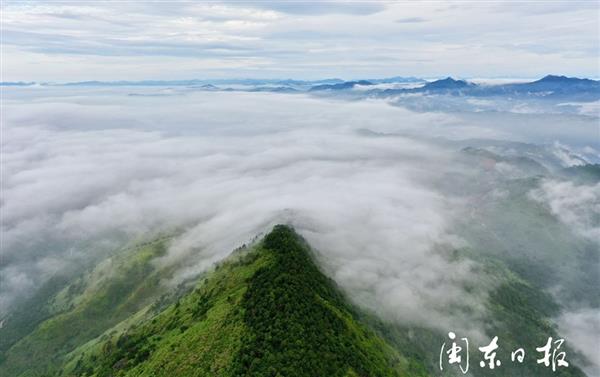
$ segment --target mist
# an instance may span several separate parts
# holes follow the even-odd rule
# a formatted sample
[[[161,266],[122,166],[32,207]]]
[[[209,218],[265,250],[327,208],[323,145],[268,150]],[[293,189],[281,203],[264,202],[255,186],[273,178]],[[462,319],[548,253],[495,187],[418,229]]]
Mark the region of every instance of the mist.
[[[453,257],[453,251],[471,246],[456,223],[473,209],[474,199],[485,189],[480,182],[514,178],[514,171],[499,164],[490,171],[460,151],[471,139],[505,140],[529,143],[540,141],[551,155],[559,145],[595,148],[590,117],[569,115],[575,120],[568,139],[561,139],[562,131],[548,136],[539,125],[523,133],[519,127],[496,127],[503,119],[517,125],[529,119],[527,115],[494,113],[478,115],[434,112],[416,112],[378,100],[351,101],[269,93],[178,93],[161,96],[130,96],[127,89],[46,89],[9,90],[4,104],[2,230],[0,314],[6,313],[19,298],[28,296],[53,274],[137,239],[150,238],[163,231],[177,234],[159,265],[184,265],[168,285],[194,277],[277,223],[291,223],[314,247],[323,269],[359,304],[373,309],[385,319],[447,331],[452,328],[480,336],[486,316],[485,298],[494,284],[483,279],[477,261]],[[528,196],[530,201],[548,204],[560,220],[590,242],[598,243],[598,228],[589,221],[597,221],[598,208],[563,201],[565,196],[546,183]],[[547,115],[544,120],[548,130],[560,130],[564,115]],[[592,199],[598,199],[598,185],[590,187]],[[570,183],[562,183],[561,190],[578,189]]]

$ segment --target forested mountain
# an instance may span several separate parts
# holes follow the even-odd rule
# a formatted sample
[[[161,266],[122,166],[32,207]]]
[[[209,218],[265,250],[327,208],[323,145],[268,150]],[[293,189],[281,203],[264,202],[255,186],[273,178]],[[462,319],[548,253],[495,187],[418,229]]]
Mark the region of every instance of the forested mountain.
[[[424,376],[436,374],[437,350],[446,335],[430,329],[406,326],[382,321],[370,311],[362,310],[352,304],[334,282],[323,274],[314,260],[314,251],[291,227],[278,225],[264,239],[252,246],[239,249],[191,286],[165,291],[159,280],[168,277],[171,271],[158,268],[152,261],[163,254],[169,237],[143,244],[106,261],[47,298],[37,311],[45,311],[33,330],[21,323],[12,337],[3,337],[2,374],[14,376],[373,376]],[[490,331],[500,334],[505,344],[533,347],[555,331],[545,318],[556,313],[558,306],[550,297],[508,271],[489,262],[489,274],[499,283],[489,299],[492,316]],[[555,373],[537,365],[531,357],[528,362],[494,371],[471,367],[475,375],[532,375],[581,376],[581,372],[576,366],[560,369]],[[460,375],[458,369],[447,369],[446,375]],[[507,349],[499,351],[499,356],[509,359]],[[471,358],[479,357],[476,348],[469,351]],[[456,251],[459,258],[469,251]]]

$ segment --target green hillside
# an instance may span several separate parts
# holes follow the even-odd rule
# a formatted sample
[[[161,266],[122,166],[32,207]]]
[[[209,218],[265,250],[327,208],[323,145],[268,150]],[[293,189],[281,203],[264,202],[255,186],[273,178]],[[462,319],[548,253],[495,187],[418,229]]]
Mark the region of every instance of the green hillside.
[[[1,329],[0,334],[9,334],[0,363],[0,376],[323,376],[416,376],[437,375],[438,349],[446,339],[445,333],[429,329],[384,322],[372,313],[353,307],[331,279],[323,275],[313,260],[311,248],[288,226],[277,226],[262,241],[251,247],[237,250],[226,260],[191,285],[170,289],[159,282],[170,277],[171,270],[154,263],[155,258],[163,255],[169,238],[163,238],[123,250],[58,290],[54,281],[52,292],[37,308],[47,317],[34,326],[13,321],[8,324],[23,327]],[[487,336],[499,335],[503,346],[498,355],[508,361],[510,350],[522,346],[532,350],[549,336],[558,337],[549,319],[557,314],[559,308],[550,295],[516,274],[504,263],[475,250],[457,250],[454,257],[479,260],[486,276],[480,285],[494,287],[489,291]],[[504,363],[502,369],[494,372],[473,366],[469,373],[476,376],[528,376],[533,375],[584,376],[576,365],[553,372],[537,365],[532,355],[522,364]],[[443,371],[445,376],[458,376],[463,374],[455,368]],[[474,361],[481,357],[474,346],[469,353]],[[578,356],[568,349],[571,361]]]
[[[0,367],[0,374],[10,376],[44,376],[57,374],[57,366],[63,363],[65,356],[75,348],[99,336],[106,330],[129,318],[156,300],[160,292],[160,279],[164,271],[159,274],[151,263],[152,259],[164,253],[166,239],[159,239],[153,242],[142,244],[130,250],[123,250],[121,254],[107,260],[100,264],[92,271],[76,279],[48,299],[43,300],[38,296],[33,298],[39,300],[35,309],[27,318],[33,319],[37,316],[45,316],[49,317],[31,331],[28,324],[15,315],[6,322],[7,337],[2,328],[3,348],[8,350],[3,352]],[[57,286],[57,282],[51,281],[50,284]],[[17,314],[26,313],[26,308]]]
[[[156,281],[156,275],[148,261],[160,251],[162,243],[152,243],[127,258],[128,273],[114,275],[109,286],[101,290],[104,294],[90,295],[91,305],[80,303],[70,310],[44,322],[10,349],[0,367],[1,375],[22,376],[60,375],[65,376],[378,376],[427,375],[424,366],[414,358],[404,357],[359,320],[356,310],[348,303],[332,281],[323,275],[312,260],[309,247],[293,230],[285,226],[277,226],[264,240],[251,249],[238,252],[197,283],[197,287],[165,307],[135,298],[156,287],[137,286],[135,282],[145,280]],[[127,285],[116,276],[132,278]]]

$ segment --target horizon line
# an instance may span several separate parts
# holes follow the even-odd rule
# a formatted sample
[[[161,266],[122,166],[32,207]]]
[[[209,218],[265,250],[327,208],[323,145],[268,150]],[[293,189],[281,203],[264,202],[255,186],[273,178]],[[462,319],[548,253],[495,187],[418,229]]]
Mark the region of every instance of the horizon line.
[[[435,76],[417,76],[411,75],[405,76],[399,75],[379,77],[345,79],[338,77],[327,77],[315,79],[303,79],[290,77],[282,78],[246,77],[224,78],[198,78],[176,79],[155,79],[151,78],[136,80],[115,79],[107,80],[94,80],[62,81],[27,81],[23,80],[9,81],[0,81],[0,85],[5,86],[53,85],[59,86],[64,85],[87,84],[103,84],[110,85],[132,83],[132,84],[151,83],[167,83],[196,81],[203,82],[223,82],[246,81],[250,80],[255,81],[269,81],[274,82],[293,81],[311,83],[311,82],[330,81],[339,80],[337,81],[348,82],[360,80],[379,80],[400,79],[421,80],[425,81],[430,80],[438,80],[450,78],[458,80],[537,80],[552,76],[600,81],[600,76],[592,77],[569,76],[560,74],[547,74],[545,75],[524,77],[512,76],[514,77],[501,76],[487,77],[483,76],[471,77],[445,75]]]

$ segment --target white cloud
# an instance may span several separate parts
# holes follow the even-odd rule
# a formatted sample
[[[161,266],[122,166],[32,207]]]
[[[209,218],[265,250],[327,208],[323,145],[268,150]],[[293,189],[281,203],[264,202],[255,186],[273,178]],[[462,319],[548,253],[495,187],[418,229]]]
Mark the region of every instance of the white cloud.
[[[583,370],[591,376],[595,376],[600,375],[600,345],[598,342],[598,334],[600,334],[600,310],[588,308],[564,312],[557,321],[560,330],[569,340],[569,345],[585,356],[588,363],[583,363]]]
[[[3,174],[2,231],[3,241],[1,310],[16,297],[24,296],[57,270],[137,237],[177,228],[183,230],[161,263],[186,262],[177,278],[191,277],[227,255],[233,249],[279,222],[290,222],[321,252],[320,257],[328,272],[361,303],[375,307],[384,318],[449,330],[470,330],[475,337],[486,312],[482,305],[490,282],[477,276],[477,265],[448,258],[448,252],[464,244],[452,231],[455,217],[469,211],[468,196],[494,183],[489,175],[478,179],[478,164],[463,156],[455,160],[459,144],[448,141],[485,137],[537,140],[565,129],[563,115],[540,116],[534,120],[528,115],[416,113],[377,100],[351,101],[269,93],[220,92],[196,92],[187,89],[141,88],[41,88],[6,89],[2,147]],[[560,219],[586,232],[591,204],[598,198],[598,186],[568,186],[539,191],[538,199],[548,202]],[[590,122],[570,118],[568,137],[590,144]],[[480,282],[467,294],[463,288],[474,281]],[[139,94],[167,94],[162,96],[129,96],[132,90]],[[500,163],[503,173],[511,173],[511,167]],[[463,189],[467,197],[456,198]]]
[[[432,179],[446,170],[455,152],[406,137],[371,137],[355,131],[365,127],[386,132],[442,120],[442,115],[414,113],[379,102],[351,103],[272,94],[208,93],[168,97],[128,97],[111,90],[111,96],[43,97],[29,98],[8,104],[2,151],[5,172],[2,233],[4,237],[2,305],[6,305],[17,295],[23,295],[54,271],[74,258],[83,258],[97,239],[126,239],[176,227],[185,229],[161,263],[186,262],[178,277],[184,278],[198,273],[259,233],[280,222],[290,222],[317,247],[330,274],[360,302],[377,305],[385,317],[444,329],[471,329],[485,312],[471,292],[471,300],[465,300],[463,286],[475,278],[471,263],[450,260],[447,255],[461,240],[448,232],[455,202],[431,184]],[[464,315],[450,315],[448,308],[465,307]],[[130,129],[112,128],[116,124],[128,125]]]
[[[600,245],[600,183],[593,185],[577,185],[572,182],[568,181],[545,180],[541,184],[539,188],[530,192],[530,197],[535,200],[548,204],[552,212],[562,221],[571,227],[575,232],[579,233]]]
[[[29,3],[5,2],[3,6],[3,26],[5,51],[4,80],[69,81],[95,79],[128,79],[257,76],[309,78],[339,76],[348,78],[397,75],[437,76],[446,75],[490,77],[529,77],[557,73],[579,76],[598,76],[596,57],[598,53],[598,20],[594,8],[584,3],[561,2],[520,4],[496,2],[475,5],[463,2],[444,4],[433,2],[408,3],[372,2],[349,3],[345,2],[287,2],[159,3],[113,2],[101,3]],[[70,62],[71,71],[65,73],[63,61]]]

